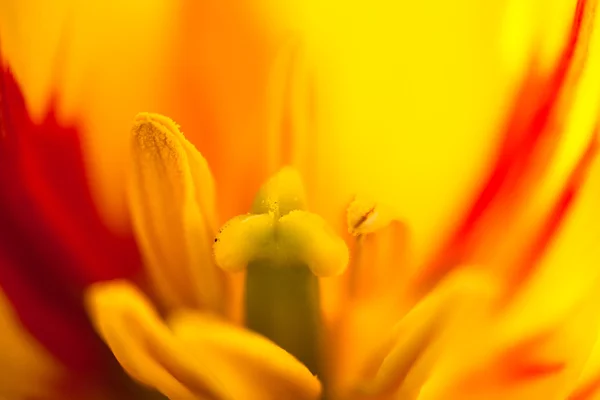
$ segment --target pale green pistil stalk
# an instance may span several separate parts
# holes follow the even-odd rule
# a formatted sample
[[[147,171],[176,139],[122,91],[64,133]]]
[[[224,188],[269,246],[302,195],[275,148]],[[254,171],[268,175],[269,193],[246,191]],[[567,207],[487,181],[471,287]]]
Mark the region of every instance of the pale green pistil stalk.
[[[291,168],[284,168],[261,188],[255,200],[250,214],[236,217],[227,223],[221,230],[214,245],[215,257],[218,265],[228,271],[237,271],[247,268],[245,302],[247,327],[265,336],[296,357],[315,374],[321,376],[321,323],[318,276],[329,276],[341,273],[348,263],[348,251],[344,241],[334,234],[321,217],[307,211],[304,191],[299,174]]]
[[[318,280],[304,262],[294,264],[278,265],[269,260],[254,260],[248,266],[246,284],[245,302],[246,308],[246,324],[248,328],[265,336],[297,358],[315,375],[322,376],[319,357],[320,351],[320,332],[321,324]]]

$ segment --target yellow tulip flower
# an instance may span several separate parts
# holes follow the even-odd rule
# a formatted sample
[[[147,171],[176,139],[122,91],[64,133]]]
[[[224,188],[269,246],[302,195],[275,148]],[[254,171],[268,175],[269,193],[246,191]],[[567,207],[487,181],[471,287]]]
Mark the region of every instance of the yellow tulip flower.
[[[12,400],[99,399],[356,400],[394,399],[435,400],[585,400],[600,399],[600,233],[598,136],[600,127],[600,34],[596,0],[533,0],[404,2],[376,0],[369,4],[337,1],[250,2],[169,0],[88,2],[8,1],[0,3],[0,317],[5,331],[0,337],[0,398]]]

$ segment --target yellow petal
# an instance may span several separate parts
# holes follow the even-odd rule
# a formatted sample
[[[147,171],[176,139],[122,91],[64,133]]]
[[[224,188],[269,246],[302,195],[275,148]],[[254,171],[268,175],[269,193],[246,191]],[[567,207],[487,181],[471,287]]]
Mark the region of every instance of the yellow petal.
[[[461,399],[477,399],[484,395],[492,400],[510,398],[527,400],[533,398],[563,399],[574,390],[575,384],[590,353],[598,331],[598,285],[600,277],[597,270],[600,254],[597,250],[598,222],[597,200],[600,192],[600,165],[597,157],[589,167],[588,176],[574,188],[581,190],[576,195],[569,211],[542,259],[536,262],[536,270],[509,306],[492,320],[480,320],[472,332],[479,332],[479,336],[489,336],[487,343],[481,342],[478,352],[470,353],[478,342],[470,336],[467,342],[459,341],[446,347],[451,350],[443,362],[438,360],[439,371],[435,381],[428,383],[426,391],[433,400],[442,396],[453,398],[460,393]],[[511,348],[536,337],[543,337],[521,361],[525,367],[525,375],[532,374],[508,382],[498,367],[502,364],[493,358],[501,356],[503,352],[510,355]],[[454,390],[447,388],[460,369],[480,372],[469,384],[469,392],[464,385]],[[591,359],[589,369],[598,361]],[[581,154],[576,153],[569,156],[581,158]],[[558,173],[553,178],[566,179]],[[479,364],[475,363],[477,353],[479,353]]]
[[[2,321],[2,335],[0,335],[0,365],[2,365],[2,374],[0,374],[0,398],[19,400],[34,398],[44,398],[50,396],[57,381],[65,372],[55,359],[38,343],[31,336],[21,324],[4,294],[0,290],[0,321]]]
[[[517,338],[506,336],[502,326],[510,321],[510,316],[496,316],[494,322],[488,321],[486,326],[482,324],[462,331],[466,334],[461,342],[446,343],[446,356],[438,358],[437,371],[422,391],[423,399],[437,399],[441,397],[465,400],[488,399],[500,400],[509,398],[517,400],[528,400],[534,398],[564,400],[573,391],[577,380],[581,373],[598,331],[598,291],[574,307],[550,328]]]
[[[76,2],[65,28],[65,42],[63,72],[58,90],[63,116],[81,122],[84,128],[84,149],[94,196],[101,211],[115,228],[128,229],[127,205],[124,193],[129,144],[126,132],[130,127],[131,117],[142,110],[164,110],[170,101],[165,94],[171,86],[166,77],[170,75],[170,48],[176,21],[175,17],[179,1],[161,0],[146,1],[142,0],[128,1],[111,0],[105,1]],[[111,162],[106,162],[106,154],[111,154]]]
[[[510,273],[517,275],[515,266],[521,264],[525,254],[533,253],[532,249],[543,235],[549,220],[549,216],[556,215],[557,204],[571,191],[574,171],[583,169],[577,165],[586,162],[590,147],[595,145],[593,137],[598,118],[597,112],[600,98],[598,66],[600,53],[598,49],[599,30],[591,30],[594,21],[593,2],[587,2],[587,8],[579,7],[584,10],[581,20],[581,30],[573,61],[569,67],[568,78],[562,87],[551,115],[552,124],[547,130],[549,140],[540,142],[535,151],[529,155],[529,171],[520,174],[505,201],[500,201],[495,212],[493,204],[487,216],[483,218],[482,232],[472,239],[473,258],[483,260],[499,271],[513,268]],[[535,265],[527,265],[529,271],[535,271]],[[510,231],[512,235],[504,235],[505,231]],[[538,157],[532,154],[539,152]],[[536,264],[532,261],[526,264]]]
[[[315,201],[315,210],[329,219],[335,218],[354,192],[391,205],[414,233],[416,262],[432,249],[452,225],[482,177],[494,151],[498,137],[496,128],[514,85],[513,74],[502,68],[498,51],[500,26],[499,18],[504,2],[474,4],[470,1],[399,2],[391,0],[377,0],[369,6],[336,2],[325,22],[314,27],[313,40],[322,42],[315,57],[320,105],[318,134],[314,143],[316,158],[313,170],[319,172],[312,191],[323,195]]]
[[[141,292],[127,282],[116,281],[93,285],[88,291],[86,296],[89,313],[99,333],[109,346],[125,370],[134,378],[173,399],[201,399],[205,398],[262,400],[291,399],[317,399],[320,393],[320,384],[305,367],[284,351],[260,336],[232,326],[204,313],[192,312],[174,315],[167,327]]]
[[[600,278],[600,272],[597,267],[600,263],[600,253],[596,242],[600,234],[600,213],[597,206],[597,200],[600,195],[600,159],[596,158],[592,165],[581,189],[574,201],[572,208],[563,221],[560,229],[544,257],[540,261],[535,274],[529,283],[507,311],[511,314],[511,323],[507,327],[507,335],[514,337],[526,335],[554,324],[568,314],[574,305],[578,304],[597,288],[597,283]]]
[[[311,146],[317,147],[316,170],[320,172],[314,192],[326,194],[315,205],[318,212],[333,218],[340,207],[356,191],[393,205],[399,217],[406,221],[414,237],[416,264],[435,247],[456,221],[487,169],[498,144],[498,132],[515,87],[529,64],[533,46],[541,47],[542,63],[549,64],[563,46],[573,13],[574,2],[550,1],[541,8],[539,0],[496,1],[492,4],[474,4],[470,1],[413,3],[378,0],[368,10],[361,6],[333,7],[335,19],[330,15],[310,30],[314,40],[322,42],[317,57],[320,92],[324,102],[318,139]]]
[[[504,24],[504,28],[500,36],[500,48],[504,64],[510,69],[518,73],[531,59],[532,53],[540,57],[540,67],[547,69],[551,67],[556,60],[557,56],[564,45],[565,38],[570,28],[576,3],[575,1],[552,0],[506,0],[507,5],[504,11],[500,16]]]
[[[5,1],[0,4],[0,40],[3,56],[7,58],[13,71],[23,90],[28,108],[35,120],[39,120],[43,115],[50,99],[50,92],[53,87],[53,79],[56,72],[58,49],[61,41],[64,37],[65,23],[73,5],[74,1],[61,1],[53,2],[42,0],[35,0],[27,3]]]
[[[130,203],[135,232],[141,247],[151,281],[163,302],[169,307],[207,308],[213,310],[221,310],[223,306],[223,277],[221,272],[213,263],[211,246],[215,235],[214,189],[211,175],[205,160],[183,136],[176,125],[168,118],[153,114],[140,114],[133,129],[132,163],[132,176],[129,189]]]
[[[589,357],[586,363],[581,375],[576,384],[576,386],[573,390],[573,400],[594,400],[600,397],[600,340],[596,336],[596,340]]]

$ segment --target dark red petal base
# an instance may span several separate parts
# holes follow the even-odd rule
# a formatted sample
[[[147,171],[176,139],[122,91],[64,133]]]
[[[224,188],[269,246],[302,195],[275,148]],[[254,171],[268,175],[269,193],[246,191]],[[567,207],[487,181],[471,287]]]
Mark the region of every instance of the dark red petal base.
[[[140,270],[140,258],[132,236],[119,237],[105,225],[94,204],[86,175],[81,145],[81,129],[61,125],[56,118],[55,110],[52,106],[41,124],[33,123],[27,111],[22,92],[8,67],[0,61],[0,285],[17,312],[22,322],[31,334],[78,377],[92,376],[113,359],[91,327],[82,304],[83,291],[89,284],[103,280],[134,277]]]

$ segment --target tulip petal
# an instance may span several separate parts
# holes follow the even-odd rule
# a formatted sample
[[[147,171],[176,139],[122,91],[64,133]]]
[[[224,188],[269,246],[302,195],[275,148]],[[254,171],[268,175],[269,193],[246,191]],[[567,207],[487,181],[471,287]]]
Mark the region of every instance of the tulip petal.
[[[482,361],[469,367],[472,375],[454,390],[444,387],[431,388],[433,398],[442,393],[449,397],[459,392],[463,399],[476,399],[481,397],[503,399],[510,397],[515,399],[548,398],[563,399],[572,390],[592,349],[593,341],[598,333],[598,285],[600,277],[597,272],[598,256],[596,242],[598,227],[597,209],[599,166],[597,157],[589,158],[596,143],[593,137],[590,148],[582,156],[556,203],[555,212],[549,215],[548,223],[539,237],[540,242],[549,247],[541,254],[534,255],[540,260],[532,260],[529,254],[524,255],[531,264],[524,264],[529,268],[535,267],[535,272],[526,279],[527,284],[520,283],[517,290],[509,286],[508,296],[511,302],[497,308],[492,337]],[[474,358],[460,351],[445,368],[454,371],[458,369],[456,359]],[[552,246],[548,246],[548,235],[552,236]],[[583,175],[589,175],[583,182]],[[556,224],[562,227],[556,231]]]
[[[574,12],[571,29],[566,42],[552,70],[544,74],[534,63],[525,77],[503,129],[504,140],[497,158],[479,193],[441,250],[424,268],[422,280],[427,281],[426,286],[432,284],[455,265],[476,262],[502,268],[512,265],[515,261],[512,257],[523,251],[523,247],[529,245],[530,226],[538,226],[541,212],[525,212],[531,208],[544,211],[550,207],[547,203],[529,204],[541,182],[548,179],[549,171],[556,174],[550,167],[548,160],[553,160],[559,147],[567,138],[563,120],[571,109],[576,86],[588,58],[588,50],[593,29],[596,1],[579,0]],[[507,228],[518,233],[514,238],[498,239]],[[543,199],[553,198],[554,194]]]
[[[215,176],[219,195],[219,208],[223,217],[229,218],[247,212],[257,187],[284,165],[269,165],[269,135],[274,132],[269,128],[274,119],[279,119],[281,115],[273,115],[280,93],[278,88],[286,83],[270,84],[275,56],[288,34],[271,29],[271,23],[280,21],[278,17],[266,22],[261,2],[247,1],[184,1],[177,18],[176,38],[172,47],[174,52],[173,65],[177,72],[173,74],[169,102],[164,111],[187,129],[189,140],[196,145],[209,162]]]
[[[509,307],[514,319],[511,325],[511,336],[518,337],[552,324],[566,314],[573,305],[578,303],[589,294],[597,290],[596,284],[600,278],[597,266],[600,261],[600,257],[596,243],[598,235],[600,235],[597,199],[600,194],[600,165],[597,158],[590,167],[589,176],[580,189],[581,193],[571,206],[572,210],[562,223],[564,227],[557,233],[552,245],[539,261],[535,274],[512,301]],[[551,296],[548,292],[548,288],[555,288]]]
[[[468,399],[478,399],[482,397],[499,400],[508,398],[527,400],[534,398],[555,399],[565,399],[572,392],[585,364],[598,332],[597,304],[600,292],[596,291],[587,295],[558,318],[550,325],[540,326],[537,331],[514,336],[510,334],[514,321],[513,316],[508,313],[497,317],[498,324],[487,334],[494,338],[479,364],[472,364],[456,376],[454,382],[446,382],[447,386],[439,385],[431,390],[431,399],[443,393],[453,398]],[[457,352],[439,375],[441,382],[446,371],[456,371],[456,360],[467,358],[467,353]]]
[[[69,0],[50,1],[35,0],[27,3],[9,1],[0,3],[0,38],[4,53],[23,89],[27,109],[36,123],[42,121],[51,102],[56,106],[57,118],[61,123],[76,121],[81,124],[86,156],[85,160],[91,177],[93,195],[112,226],[123,229],[124,225],[125,200],[122,191],[125,184],[123,178],[127,155],[127,132],[131,117],[141,109],[162,109],[169,101],[164,94],[162,83],[168,75],[169,51],[175,19],[173,15],[179,2],[165,0],[151,1],[91,1],[81,2]],[[111,154],[112,162],[105,162],[105,154]]]
[[[119,236],[109,229],[98,213],[90,193],[80,145],[80,130],[73,126],[64,126],[58,123],[55,108],[50,108],[41,123],[34,123],[27,110],[21,89],[3,60],[0,81],[0,184],[2,191],[0,198],[0,284],[26,329],[78,378],[95,374],[106,367],[107,355],[103,346],[90,327],[81,303],[81,291],[89,283],[104,279],[134,276],[139,270],[139,260],[136,246],[131,236]]]
[[[588,358],[584,369],[581,374],[577,383],[573,389],[569,400],[589,400],[594,399],[600,395],[600,340],[597,339],[600,337],[600,331],[599,330],[595,344]]]
[[[595,400],[600,394],[600,375],[597,370],[597,369],[598,340],[593,351],[595,364],[590,365],[589,361],[584,372],[583,379],[581,379],[579,383],[569,396],[567,400]]]
[[[9,59],[18,80],[22,83],[28,109],[34,121],[39,122],[44,116],[50,102],[50,93],[52,92],[58,49],[64,34],[65,23],[73,2],[69,1],[50,2],[43,0],[35,0],[27,3],[15,2],[1,2],[0,7],[0,34],[3,56]]]
[[[67,248],[73,260],[65,265],[55,266],[58,275],[66,275],[60,269],[67,270],[74,283],[90,283],[97,280],[119,277],[137,272],[139,264],[135,245],[130,235],[119,236],[109,229],[99,214],[91,195],[81,147],[81,129],[77,126],[59,124],[54,107],[48,110],[42,123],[34,123],[27,111],[22,94],[8,67],[4,66],[1,85],[2,124],[4,135],[0,150],[4,153],[4,183],[6,187],[6,200],[15,202],[10,206],[19,208],[16,190],[12,191],[8,188],[20,186],[27,196],[35,202],[32,206],[36,208],[38,223],[48,225],[62,246]],[[111,254],[104,252],[108,247],[112,250]],[[20,214],[27,211],[23,204]]]
[[[375,363],[378,358],[382,359],[376,372],[373,377],[365,377],[359,391],[372,394],[394,393],[401,398],[413,398],[423,387],[433,374],[437,374],[439,369],[449,366],[445,362],[446,353],[464,352],[465,358],[461,361],[453,359],[456,371],[460,371],[461,367],[470,363],[476,364],[485,355],[479,352],[487,339],[477,327],[488,328],[483,317],[488,313],[491,302],[497,294],[496,285],[486,276],[468,271],[464,271],[448,277],[439,288],[414,307],[397,325],[392,332],[391,339],[383,342],[378,351],[373,353],[371,362]],[[441,375],[445,378],[453,375],[445,370]]]
[[[10,399],[44,398],[55,393],[55,386],[61,376],[65,371],[60,365],[27,331],[12,308],[4,293],[0,292],[0,319],[2,323],[2,334],[0,338],[0,365],[2,365],[2,373],[0,377],[0,397]]]
[[[414,231],[415,261],[420,263],[451,227],[489,162],[498,138],[494,127],[512,89],[512,76],[502,69],[496,50],[499,27],[490,16],[502,11],[502,2],[475,5],[469,1],[400,2],[387,0],[379,0],[367,7],[360,3],[333,2],[327,22],[317,27],[325,31],[313,32],[313,39],[323,41],[314,56],[316,88],[319,105],[317,112],[317,132],[313,132],[314,186],[311,191],[322,195],[315,202],[315,210],[331,221],[335,219],[353,194],[365,195],[393,206],[396,213]],[[489,17],[482,21],[479,13]]]
[[[557,210],[561,210],[567,199],[571,201],[569,213],[563,217],[561,229],[557,231],[550,246],[536,263],[536,271],[511,299],[511,303],[499,308],[502,312],[496,315],[493,330],[493,338],[487,351],[486,361],[470,367],[474,373],[468,383],[456,389],[457,393],[471,393],[464,399],[476,399],[485,394],[486,398],[514,399],[552,398],[563,399],[572,391],[586,361],[590,356],[594,340],[598,334],[598,286],[600,279],[598,268],[600,254],[597,250],[598,226],[598,209],[600,160],[586,160],[585,154],[579,167],[588,163],[587,179],[573,187],[567,186],[563,197],[557,204]],[[457,366],[456,361],[448,363],[447,368],[456,372]],[[438,388],[437,394],[443,393],[449,396],[455,392]],[[454,356],[458,359],[473,358],[461,352]],[[577,395],[593,389],[583,386]],[[577,197],[573,197],[573,188],[580,192]],[[551,216],[551,221],[560,213]]]
[[[320,383],[308,370],[290,355],[260,336],[227,324],[208,314],[191,312],[174,315],[166,326],[143,294],[129,283],[122,281],[96,284],[87,292],[87,302],[90,315],[98,331],[110,347],[123,367],[132,377],[174,399],[239,399],[274,400],[283,398],[290,399],[317,399],[320,392]]]

